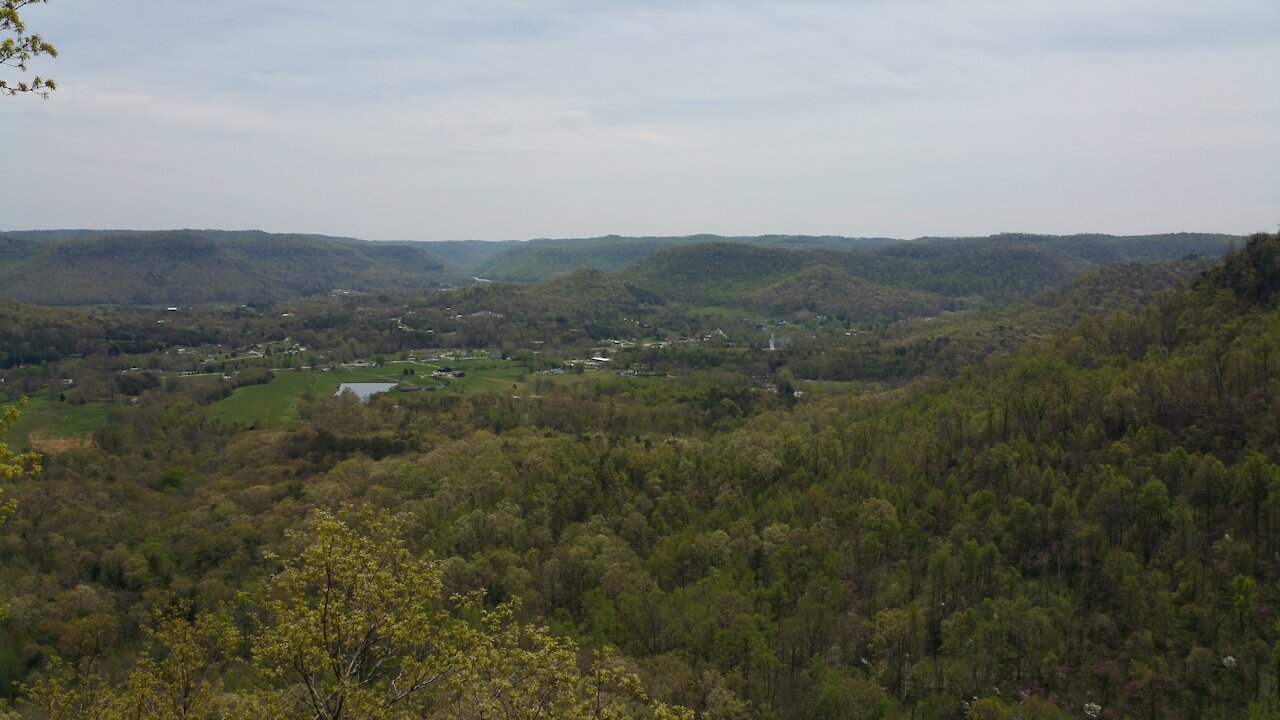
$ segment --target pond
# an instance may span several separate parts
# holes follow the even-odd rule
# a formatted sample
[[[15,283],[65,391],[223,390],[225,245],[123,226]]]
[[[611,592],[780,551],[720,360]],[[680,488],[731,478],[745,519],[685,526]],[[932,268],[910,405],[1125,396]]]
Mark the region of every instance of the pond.
[[[355,382],[351,383],[342,383],[334,394],[340,397],[345,391],[350,391],[356,394],[362,402],[368,402],[371,396],[375,394],[385,392],[397,387],[397,383],[381,382]]]

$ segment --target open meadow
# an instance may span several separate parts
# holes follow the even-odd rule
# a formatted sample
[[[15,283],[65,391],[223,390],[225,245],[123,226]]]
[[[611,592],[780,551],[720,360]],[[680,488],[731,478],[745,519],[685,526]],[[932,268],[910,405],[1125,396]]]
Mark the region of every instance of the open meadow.
[[[18,419],[2,439],[13,448],[35,447],[47,452],[63,450],[87,444],[94,429],[105,423],[111,406],[107,403],[97,403],[73,404],[44,397],[29,398],[26,408]]]

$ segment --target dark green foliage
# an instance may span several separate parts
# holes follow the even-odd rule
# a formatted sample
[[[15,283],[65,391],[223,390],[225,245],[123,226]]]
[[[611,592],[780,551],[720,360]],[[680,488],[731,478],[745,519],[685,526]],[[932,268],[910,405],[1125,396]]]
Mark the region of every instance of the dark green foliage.
[[[945,299],[930,293],[893,288],[857,278],[842,270],[826,265],[815,265],[803,269],[780,281],[748,295],[744,304],[768,315],[796,319],[811,315],[829,315],[840,321],[890,321],[910,317],[938,315],[949,303]]]
[[[1228,255],[1220,266],[1206,274],[1204,284],[1228,288],[1239,298],[1248,303],[1271,304],[1280,288],[1280,247],[1274,235],[1259,233],[1250,237],[1242,250]]]
[[[227,343],[243,338],[248,326],[246,308],[231,310],[206,309],[198,310],[184,309],[182,313],[143,309],[67,309],[43,307],[0,298],[0,369],[23,365],[36,365],[78,356],[120,357],[152,352],[166,348]],[[276,325],[256,318],[252,320],[257,338],[284,337]]]

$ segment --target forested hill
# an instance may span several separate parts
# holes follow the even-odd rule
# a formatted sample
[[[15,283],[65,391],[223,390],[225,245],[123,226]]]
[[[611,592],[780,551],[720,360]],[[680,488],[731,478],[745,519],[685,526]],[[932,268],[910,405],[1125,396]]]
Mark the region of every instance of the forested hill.
[[[156,323],[153,319],[125,312],[108,313],[38,306],[0,298],[0,369],[25,364],[38,364],[75,356],[145,353],[167,345],[190,345],[210,341],[216,336],[209,330]]]
[[[478,277],[526,282],[554,278],[582,268],[622,273],[624,281],[669,300],[728,304],[786,314],[814,312],[861,320],[924,315],[967,304],[1010,302],[1059,284],[1084,268],[1120,261],[1154,262],[1190,255],[1217,257],[1234,238],[1226,235],[1188,234],[1137,237],[1004,235],[982,238],[929,238],[912,241],[822,236],[688,237],[620,237],[512,242],[369,242],[350,238],[251,231],[181,230],[156,232],[57,230],[0,233],[0,294],[11,299],[52,305],[127,304],[261,303],[325,294],[337,289],[384,293],[419,290]],[[819,302],[761,302],[764,287],[777,284],[775,297],[792,297],[812,289]],[[789,280],[789,274],[817,266],[827,267]]]
[[[1169,260],[1191,255],[1215,257],[1229,245],[1229,236],[1176,236],[1140,238],[1089,236],[1070,238],[1007,235],[976,239],[940,239],[897,243],[855,252],[823,247],[786,248],[752,243],[702,243],[664,248],[619,271],[620,277],[661,297],[694,304],[717,304],[761,310],[786,318],[817,314],[861,322],[935,315],[944,310],[1014,302],[1063,285],[1082,272],[1108,263]]]
[[[98,229],[53,229],[51,230],[28,230],[3,232],[0,236],[6,236],[17,239],[48,242],[52,241],[101,238],[106,237],[134,236],[149,231]],[[259,239],[269,237],[272,233],[256,230],[181,229],[173,232],[182,232],[210,239]],[[308,240],[353,243],[361,244],[367,241],[356,238],[318,234],[309,234],[291,233],[289,237]]]
[[[704,235],[681,237],[630,237],[612,236],[588,239],[490,243],[432,243],[433,250],[467,272],[486,278],[527,282],[542,280],[580,268],[616,271],[665,250],[697,246],[730,244],[794,250],[829,251],[862,256],[862,260],[830,263],[838,267],[855,262],[879,268],[876,256],[916,260],[915,264],[936,265],[934,275],[962,271],[949,269],[958,256],[1000,253],[1010,248],[1035,248],[1040,252],[1089,265],[1128,261],[1154,262],[1192,255],[1218,257],[1231,242],[1242,243],[1243,237],[1208,233],[1179,233],[1141,236],[1117,236],[1093,234],[1064,236],[1009,234],[978,238],[922,238],[910,241],[881,238],[855,238],[832,236],[790,236],[778,235],[739,237]],[[887,272],[898,272],[904,263],[892,264]],[[708,266],[703,269],[710,273],[716,268]]]
[[[1208,260],[1188,258],[1164,263],[1123,263],[1096,267],[1078,275],[1067,285],[1047,290],[1027,300],[973,312],[960,312],[896,323],[873,335],[860,335],[845,354],[826,353],[822,347],[798,347],[787,350],[787,365],[806,377],[900,382],[904,379],[923,376],[953,376],[997,353],[1015,352],[1029,342],[1051,337],[1068,329],[1085,318],[1103,318],[1118,312],[1132,313],[1168,291],[1189,286],[1208,266]]]
[[[336,289],[385,292],[424,289],[458,277],[423,245],[373,242],[305,235],[280,235],[257,232],[183,231],[152,232],[49,231],[0,234],[0,294],[11,299],[52,305],[127,304],[259,303],[328,293]]]
[[[641,237],[610,236],[578,239],[540,239],[523,242],[493,243],[483,258],[465,254],[474,250],[468,244],[448,243],[433,244],[443,256],[450,258],[457,257],[458,266],[474,269],[475,274],[486,278],[528,282],[542,280],[580,268],[608,271],[615,271],[666,248],[705,244],[730,243],[785,248],[830,248],[848,250],[876,248],[901,241],[885,238],[853,238],[833,236],[809,236],[775,235],[730,237],[704,234],[687,236]]]

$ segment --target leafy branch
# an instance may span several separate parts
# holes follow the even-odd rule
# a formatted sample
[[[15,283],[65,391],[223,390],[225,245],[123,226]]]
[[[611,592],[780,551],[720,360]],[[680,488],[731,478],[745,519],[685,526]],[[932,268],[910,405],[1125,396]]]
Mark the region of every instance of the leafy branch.
[[[27,34],[26,26],[18,12],[29,5],[48,2],[45,0],[0,0],[0,33],[13,35],[0,40],[0,66],[11,67],[23,72],[28,71],[28,61],[42,55],[57,57],[57,49],[37,34]],[[14,96],[20,93],[33,93],[47,99],[50,92],[56,89],[55,80],[37,75],[31,79],[12,82],[0,79],[0,94]]]

